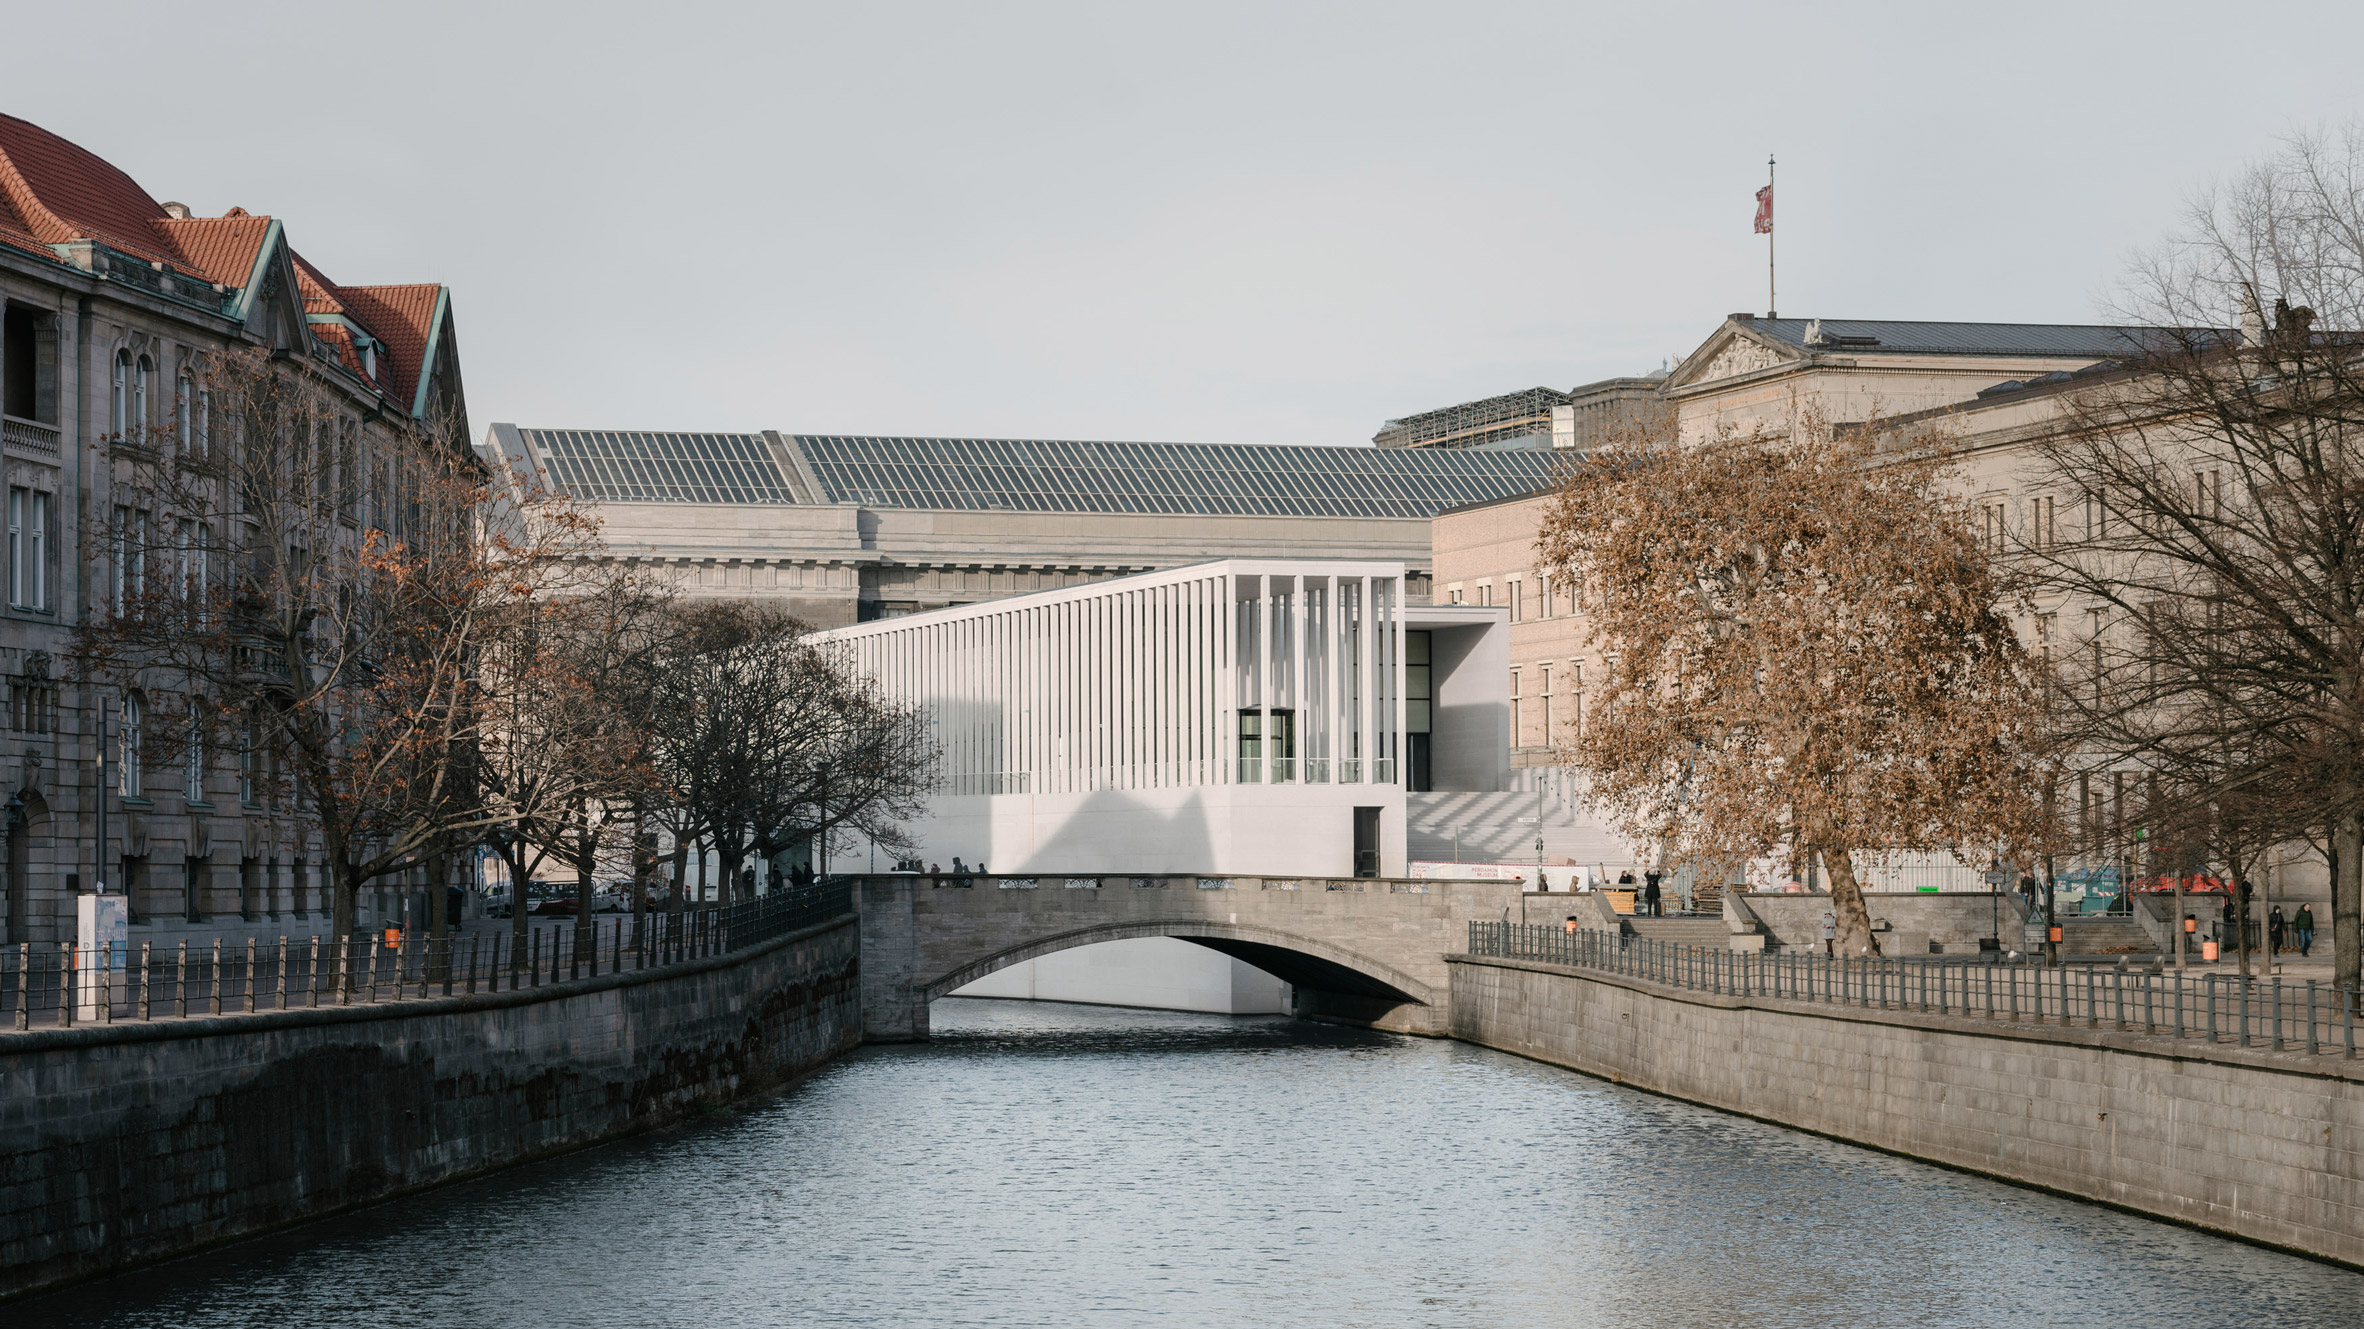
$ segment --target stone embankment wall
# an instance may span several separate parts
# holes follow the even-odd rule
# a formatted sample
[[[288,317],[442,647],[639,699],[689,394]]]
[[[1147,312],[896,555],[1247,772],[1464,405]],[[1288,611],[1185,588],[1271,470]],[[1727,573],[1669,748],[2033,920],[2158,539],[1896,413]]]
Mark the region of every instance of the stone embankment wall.
[[[2364,1062],[2204,1045],[2115,1031],[1995,1025],[1968,1019],[1892,1011],[1852,1010],[1676,991],[1600,973],[1526,961],[1454,955],[1449,962],[1456,1037],[1721,1109],[2364,1267]]]
[[[0,1297],[87,1277],[677,1121],[701,1109],[780,1085],[860,1043],[859,927],[851,916],[742,951],[683,964],[503,994],[0,1034]]]

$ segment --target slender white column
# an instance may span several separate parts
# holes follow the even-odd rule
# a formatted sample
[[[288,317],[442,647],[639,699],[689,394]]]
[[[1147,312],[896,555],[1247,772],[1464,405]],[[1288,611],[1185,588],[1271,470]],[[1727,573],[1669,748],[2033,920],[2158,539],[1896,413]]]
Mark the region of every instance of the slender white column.
[[[1306,775],[1308,714],[1306,681],[1309,613],[1308,607],[1307,578],[1301,574],[1293,579],[1294,587],[1291,597],[1291,630],[1289,636],[1289,656],[1291,683],[1289,700],[1293,713],[1295,760],[1293,764],[1295,778],[1302,783]]]
[[[1376,779],[1376,745],[1376,622],[1372,577],[1366,576],[1359,579],[1358,611],[1360,622],[1358,637],[1358,661],[1357,716],[1361,762],[1361,779],[1367,783]]]

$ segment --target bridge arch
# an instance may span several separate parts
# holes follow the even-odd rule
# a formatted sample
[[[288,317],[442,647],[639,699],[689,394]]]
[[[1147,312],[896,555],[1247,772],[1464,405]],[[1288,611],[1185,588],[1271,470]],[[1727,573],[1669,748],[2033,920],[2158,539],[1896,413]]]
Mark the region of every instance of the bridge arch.
[[[1302,934],[1264,926],[1197,919],[1152,919],[1107,923],[1044,934],[966,962],[941,975],[917,985],[922,1002],[930,1002],[1004,968],[1048,954],[1102,942],[1148,937],[1165,937],[1194,942],[1242,960],[1275,975],[1301,992],[1324,992],[1368,1003],[1438,1007],[1442,1002],[1432,986],[1381,960]]]

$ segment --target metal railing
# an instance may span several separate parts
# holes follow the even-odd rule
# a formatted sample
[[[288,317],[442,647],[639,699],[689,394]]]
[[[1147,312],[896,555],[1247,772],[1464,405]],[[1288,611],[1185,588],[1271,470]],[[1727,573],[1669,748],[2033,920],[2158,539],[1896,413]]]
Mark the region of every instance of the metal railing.
[[[128,950],[25,944],[0,950],[0,1029],[199,1017],[529,990],[573,979],[658,968],[742,950],[853,912],[851,880],[836,877],[726,907],[672,913],[656,912],[529,928],[522,943],[507,928],[435,940],[403,938],[389,945],[377,936],[355,935],[341,949],[328,935],[261,937],[160,950],[146,942]]]
[[[1969,1017],[2023,1026],[2104,1029],[2354,1059],[2360,994],[2313,980],[2300,984],[2109,965],[2046,966],[1972,960],[1829,957],[1809,952],[1747,952],[1543,925],[1471,921],[1468,948],[1472,955],[1540,961],[1608,973],[1681,990],[1862,1008]]]

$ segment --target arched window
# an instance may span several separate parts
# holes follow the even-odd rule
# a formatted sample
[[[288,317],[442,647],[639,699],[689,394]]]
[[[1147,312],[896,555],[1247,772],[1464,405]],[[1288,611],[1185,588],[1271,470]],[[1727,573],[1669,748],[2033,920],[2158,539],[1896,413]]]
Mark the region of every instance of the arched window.
[[[134,371],[129,441],[147,443],[146,432],[151,424],[150,403],[150,390],[153,368],[150,358],[144,355],[138,358]]]
[[[110,414],[110,430],[118,438],[122,437],[128,427],[130,418],[129,397],[129,382],[131,374],[131,356],[129,350],[119,350],[114,360]]]
[[[185,370],[178,376],[175,400],[174,421],[175,441],[184,454],[189,453],[193,446],[194,383],[191,375]]]
[[[143,704],[137,693],[126,693],[121,700],[119,713],[118,782],[119,793],[125,797],[141,797],[143,788],[141,765]]]

